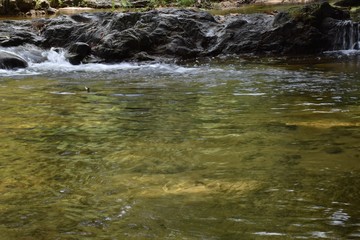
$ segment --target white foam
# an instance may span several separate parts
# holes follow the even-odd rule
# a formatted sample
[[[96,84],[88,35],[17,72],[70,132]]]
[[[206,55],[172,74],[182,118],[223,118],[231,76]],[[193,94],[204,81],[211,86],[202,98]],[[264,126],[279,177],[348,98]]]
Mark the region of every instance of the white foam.
[[[0,77],[6,77],[23,76],[27,76],[36,75],[37,73],[32,71],[28,69],[13,69],[15,70],[0,69]]]
[[[330,225],[341,226],[345,226],[346,222],[350,219],[350,217],[343,209],[339,209],[339,210],[334,212],[330,217]]]
[[[30,63],[29,69],[33,70],[37,72],[67,72],[65,73],[74,72],[88,72],[92,73],[103,72],[111,72],[127,70],[145,70],[165,72],[180,73],[185,73],[190,72],[194,70],[194,68],[189,68],[177,66],[178,65],[159,63],[132,63],[126,62],[114,64],[92,63],[87,64],[73,65],[68,62],[66,58],[66,52],[62,50],[51,49],[42,54],[47,60],[43,62],[39,63]]]
[[[253,93],[233,93],[234,96],[262,96],[267,94],[265,93],[261,93],[255,92]]]
[[[326,51],[323,53],[329,55],[344,56],[353,56],[360,55],[360,50],[350,49],[346,50],[338,50],[330,51]]]
[[[25,45],[25,46],[6,48],[6,51],[15,53],[22,57],[29,63],[29,67],[25,69],[13,70],[0,70],[0,76],[29,75],[52,75],[63,76],[68,73],[70,77],[74,73],[78,74],[89,73],[114,73],[114,74],[126,72],[131,73],[137,73],[137,72],[154,75],[163,74],[195,75],[204,72],[221,71],[221,69],[214,69],[206,67],[192,67],[184,66],[168,63],[151,62],[143,63],[125,62],[113,64],[95,63],[82,64],[78,65],[73,65],[69,63],[66,57],[67,52],[63,49],[59,48],[53,48],[49,50],[44,50],[31,45]]]
[[[268,236],[283,236],[286,234],[274,232],[256,232],[252,234],[255,234],[253,235]]]

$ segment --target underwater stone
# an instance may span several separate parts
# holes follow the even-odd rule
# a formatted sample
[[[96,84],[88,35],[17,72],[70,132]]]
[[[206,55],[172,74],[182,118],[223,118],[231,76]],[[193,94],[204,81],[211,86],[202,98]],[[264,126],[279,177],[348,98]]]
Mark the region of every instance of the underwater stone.
[[[329,147],[325,149],[325,152],[329,154],[339,154],[343,152],[343,149],[339,147],[333,146],[335,147]]]

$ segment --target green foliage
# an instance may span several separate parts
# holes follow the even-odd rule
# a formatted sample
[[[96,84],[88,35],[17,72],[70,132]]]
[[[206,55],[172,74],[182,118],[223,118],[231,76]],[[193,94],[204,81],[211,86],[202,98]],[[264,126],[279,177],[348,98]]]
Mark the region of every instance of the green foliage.
[[[131,5],[130,1],[126,0],[121,0],[120,3],[121,7],[125,7],[126,8],[131,7]]]
[[[359,22],[360,20],[360,7],[356,8],[352,8],[350,13],[351,15],[351,19],[354,21]]]
[[[292,17],[294,20],[299,21],[306,23],[314,23],[316,20],[316,13],[320,10],[321,6],[321,4],[312,4],[302,7],[296,7],[289,9],[289,12]]]
[[[326,2],[322,2],[324,3],[316,3],[303,6],[305,7],[295,9],[295,10],[289,12],[293,18],[297,21],[302,22],[306,24],[310,24],[314,26],[318,26],[321,24],[322,20],[329,17],[334,19],[341,20],[346,20],[350,19],[350,16],[348,11],[343,11],[340,9],[333,7],[328,3]]]
[[[177,5],[183,7],[189,7],[194,5],[195,4],[195,0],[177,0]]]
[[[168,5],[170,1],[164,0],[150,0],[150,4],[155,7],[160,7]]]
[[[49,2],[51,7],[58,8],[63,6],[63,1],[61,0],[50,0]]]
[[[194,6],[196,0],[150,0],[150,5],[154,7],[162,7],[167,6],[173,7],[171,6],[183,7],[187,7]]]
[[[115,11],[115,9],[119,7],[124,8],[128,8],[132,6],[131,2],[128,0],[110,0],[112,1],[111,4],[112,4],[111,11]]]

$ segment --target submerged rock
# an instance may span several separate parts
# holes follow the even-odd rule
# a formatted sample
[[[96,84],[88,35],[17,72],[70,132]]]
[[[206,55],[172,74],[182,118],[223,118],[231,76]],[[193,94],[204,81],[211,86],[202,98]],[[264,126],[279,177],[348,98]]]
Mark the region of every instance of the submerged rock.
[[[91,52],[93,56],[108,62],[127,60],[140,60],[167,58],[190,59],[200,57],[216,56],[222,54],[302,54],[317,53],[333,49],[333,31],[329,31],[338,21],[349,18],[349,14],[332,7],[327,3],[313,4],[288,13],[279,13],[275,16],[264,14],[243,14],[227,16],[217,18],[206,12],[191,10],[170,9],[156,10],[145,12],[117,13],[83,13],[70,16],[62,16],[51,19],[43,19],[41,28],[30,28],[26,31],[29,35],[28,40],[43,48],[58,47],[70,49],[80,42],[86,44],[86,54],[80,54],[75,51],[76,58],[73,63],[78,64]],[[15,33],[10,39],[18,37],[21,33]],[[0,36],[0,45],[7,41],[2,41]],[[36,37],[40,38],[39,42],[35,42]]]
[[[13,53],[5,51],[0,50],[0,69],[11,69],[22,68],[26,68],[28,65],[28,63],[21,57]]]

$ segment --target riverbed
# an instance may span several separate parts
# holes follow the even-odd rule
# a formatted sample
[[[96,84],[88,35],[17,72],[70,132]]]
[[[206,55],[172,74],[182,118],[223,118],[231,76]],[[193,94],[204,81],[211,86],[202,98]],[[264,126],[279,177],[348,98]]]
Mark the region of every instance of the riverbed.
[[[325,54],[308,57],[222,57],[185,62],[165,62],[71,65],[58,52],[48,51],[46,62],[30,63],[29,68],[15,71],[0,70],[0,230],[2,239],[235,239],[360,239],[360,72],[357,51]]]

